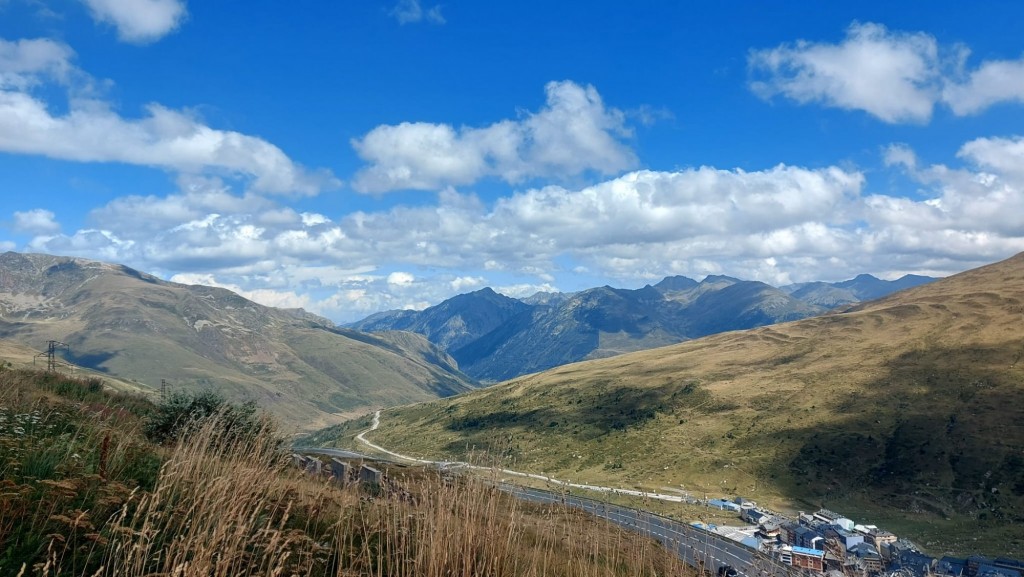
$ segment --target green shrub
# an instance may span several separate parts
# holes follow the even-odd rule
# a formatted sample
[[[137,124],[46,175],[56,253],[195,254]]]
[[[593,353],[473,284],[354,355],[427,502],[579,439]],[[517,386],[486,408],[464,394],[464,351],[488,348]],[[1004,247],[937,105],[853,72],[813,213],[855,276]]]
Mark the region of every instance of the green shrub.
[[[239,405],[228,402],[222,395],[213,391],[205,391],[196,393],[174,393],[159,404],[144,426],[144,433],[152,442],[163,443],[175,441],[201,426],[211,418],[216,417],[221,425],[221,439],[228,440],[264,433],[268,427],[267,418],[257,412],[257,405],[251,401]]]

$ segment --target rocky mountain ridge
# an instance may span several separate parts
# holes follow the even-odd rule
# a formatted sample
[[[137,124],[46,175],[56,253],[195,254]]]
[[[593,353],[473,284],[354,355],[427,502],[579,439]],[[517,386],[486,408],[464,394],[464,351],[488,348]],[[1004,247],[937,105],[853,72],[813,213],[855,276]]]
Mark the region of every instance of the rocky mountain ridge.
[[[605,286],[572,293],[542,293],[523,299],[513,299],[486,288],[452,298],[422,311],[387,311],[346,326],[363,331],[400,330],[416,332],[448,351],[466,374],[485,382],[495,382],[577,361],[605,357],[672,344],[725,331],[740,330],[819,315],[837,307],[858,303],[935,280],[929,277],[909,275],[895,281],[884,281],[867,274],[840,283],[807,283],[777,288],[757,281],[746,281],[728,276],[711,275],[699,282],[683,276],[672,276],[639,289],[621,289]]]

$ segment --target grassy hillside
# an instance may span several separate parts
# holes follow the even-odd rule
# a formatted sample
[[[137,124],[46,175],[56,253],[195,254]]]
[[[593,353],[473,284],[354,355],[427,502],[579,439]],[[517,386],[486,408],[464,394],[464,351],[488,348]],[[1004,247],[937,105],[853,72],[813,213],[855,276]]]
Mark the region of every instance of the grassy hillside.
[[[293,469],[274,435],[267,428],[242,438],[225,435],[223,423],[213,418],[174,446],[155,446],[139,432],[156,407],[141,398],[105,392],[99,382],[5,368],[0,371],[0,576],[135,577],[159,575],[233,577],[255,575],[416,577],[456,575],[590,577],[685,575],[689,571],[659,545],[572,510],[556,506],[536,506],[520,502],[475,479],[442,479],[435,473],[409,468],[389,468],[383,485],[365,489],[350,483],[345,489]]]
[[[556,368],[459,397],[386,411],[374,440],[395,449],[430,456],[462,456],[474,448],[504,455],[513,467],[587,482],[649,488],[681,487],[698,494],[739,494],[791,510],[827,505],[861,521],[908,533],[933,551],[1024,553],[1024,326],[1024,254],[866,304],[845,312],[741,332],[727,333],[664,348]]]
[[[338,421],[340,415],[359,414],[378,407],[426,400],[469,390],[473,383],[458,371],[453,360],[420,336],[369,335],[335,328],[330,322],[303,312],[264,307],[224,289],[170,283],[122,266],[72,258],[6,253],[0,256],[0,336],[37,349],[53,338],[71,345],[65,356],[72,363],[124,381],[134,381],[155,390],[164,379],[176,390],[191,391],[213,389],[237,400],[254,400],[288,423],[306,428]]]

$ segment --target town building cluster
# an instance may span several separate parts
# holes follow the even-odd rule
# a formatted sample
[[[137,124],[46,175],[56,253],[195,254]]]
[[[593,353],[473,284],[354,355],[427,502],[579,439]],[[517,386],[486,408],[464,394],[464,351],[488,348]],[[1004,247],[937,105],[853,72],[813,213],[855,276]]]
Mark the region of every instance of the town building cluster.
[[[754,503],[741,498],[731,500],[713,499],[707,501],[708,506],[736,512],[747,525],[739,527],[694,524],[761,551],[784,564],[816,573],[850,575],[865,577],[899,574],[908,577],[944,576],[951,577],[1024,577],[1024,562],[1003,557],[991,558],[976,555],[965,558],[944,557],[936,558],[923,553],[912,543],[874,525],[860,524],[826,508],[810,514],[801,511],[795,519],[761,508]]]

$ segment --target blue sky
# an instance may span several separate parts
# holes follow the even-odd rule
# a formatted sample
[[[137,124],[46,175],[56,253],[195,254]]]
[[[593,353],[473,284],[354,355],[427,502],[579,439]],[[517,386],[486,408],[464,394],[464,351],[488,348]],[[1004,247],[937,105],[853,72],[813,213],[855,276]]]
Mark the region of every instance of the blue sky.
[[[910,272],[944,276],[1024,251],[1024,41],[1018,32],[1024,9],[1018,2],[852,3],[809,11],[804,3],[727,2],[515,3],[370,0],[301,3],[156,0],[0,0],[0,249],[68,255],[123,263],[174,281],[225,286],[266,305],[303,307],[338,321],[354,320],[379,310],[424,306],[486,285],[513,296],[602,285],[638,287],[668,275],[726,274],[773,283],[846,279],[864,271],[888,278]]]

